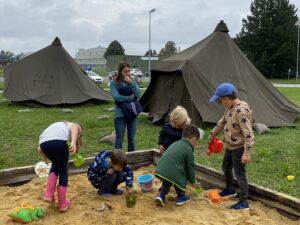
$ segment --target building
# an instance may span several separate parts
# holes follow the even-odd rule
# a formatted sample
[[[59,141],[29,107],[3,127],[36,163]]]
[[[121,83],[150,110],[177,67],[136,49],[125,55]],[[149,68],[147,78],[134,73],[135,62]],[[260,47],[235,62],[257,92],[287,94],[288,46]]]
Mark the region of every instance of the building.
[[[132,68],[137,68],[141,69],[143,73],[148,72],[149,57],[148,56],[130,55],[113,55],[107,57],[107,71],[114,71],[118,69],[118,66],[121,61],[126,61],[130,64]],[[155,65],[159,61],[159,57],[155,56],[153,56],[150,58],[151,62],[151,67]]]
[[[90,67],[88,68],[92,67],[92,69],[105,69],[106,71],[106,60],[104,57],[104,53],[106,52],[106,48],[99,46],[99,47],[87,49],[79,49],[77,53],[76,52],[75,60],[77,63],[85,68]]]
[[[0,59],[0,68],[3,68],[10,63],[11,63],[11,61],[4,59]]]

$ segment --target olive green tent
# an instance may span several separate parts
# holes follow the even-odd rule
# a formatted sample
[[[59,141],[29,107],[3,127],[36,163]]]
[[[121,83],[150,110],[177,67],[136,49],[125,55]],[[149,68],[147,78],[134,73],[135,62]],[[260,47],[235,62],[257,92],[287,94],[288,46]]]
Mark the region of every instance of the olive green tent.
[[[153,67],[151,71],[151,81],[146,91],[140,100],[145,112],[149,112],[149,116],[155,120],[166,118],[171,111],[178,105],[181,105],[187,109],[194,123],[199,124],[205,122],[216,123],[223,116],[224,108],[219,104],[210,104],[209,99],[214,93],[216,86],[221,83],[226,82],[234,84],[239,91],[239,98],[248,102],[253,110],[253,117],[255,121],[271,127],[294,126],[294,122],[300,111],[300,109],[292,103],[275,88],[255,67],[247,58],[230,37],[228,33],[229,31],[225,23],[222,20],[216,27],[213,33],[204,39],[184,51],[162,60]]]
[[[58,37],[55,39],[52,44],[26,57],[7,66],[4,70],[4,97],[15,103],[32,101],[48,105],[71,104],[77,104],[91,100],[104,101],[110,100],[110,94],[103,90],[86,75],[72,57],[67,52],[63,47]]]

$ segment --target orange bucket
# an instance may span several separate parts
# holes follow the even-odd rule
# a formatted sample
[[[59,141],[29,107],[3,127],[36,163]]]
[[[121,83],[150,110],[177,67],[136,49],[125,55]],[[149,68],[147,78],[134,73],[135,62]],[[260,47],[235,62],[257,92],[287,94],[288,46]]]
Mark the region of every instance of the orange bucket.
[[[208,191],[208,196],[211,202],[214,203],[219,204],[221,200],[221,196],[217,193],[219,192],[213,191],[209,192]]]

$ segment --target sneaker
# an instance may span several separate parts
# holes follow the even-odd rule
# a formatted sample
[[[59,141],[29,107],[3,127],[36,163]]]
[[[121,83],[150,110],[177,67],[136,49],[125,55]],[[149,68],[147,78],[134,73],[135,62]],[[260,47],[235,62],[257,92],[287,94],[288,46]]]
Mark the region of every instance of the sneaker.
[[[164,207],[165,205],[165,195],[163,193],[159,192],[158,196],[155,198],[155,202],[157,206],[159,206]]]
[[[100,189],[99,188],[97,192],[99,196],[104,197],[110,197],[113,195],[110,193],[102,193]]]
[[[236,191],[227,191],[225,188],[223,191],[219,192],[219,195],[222,197],[228,197],[228,198],[232,197],[236,197],[237,195]]]
[[[248,202],[239,202],[229,207],[229,209],[239,210],[244,209],[248,209],[249,207]]]
[[[190,201],[190,197],[188,195],[184,194],[180,194],[179,196],[178,194],[176,205],[179,206],[183,205],[184,204],[189,201]]]
[[[120,189],[116,189],[116,191],[111,193],[114,195],[121,195],[125,192],[124,191]]]

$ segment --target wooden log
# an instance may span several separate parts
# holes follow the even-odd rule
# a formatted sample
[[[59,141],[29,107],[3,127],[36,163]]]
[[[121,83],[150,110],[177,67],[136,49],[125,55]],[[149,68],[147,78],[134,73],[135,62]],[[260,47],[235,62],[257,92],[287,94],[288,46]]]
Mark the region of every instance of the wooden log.
[[[300,219],[300,199],[266,188],[253,183],[249,183],[249,198],[261,202],[267,206],[272,208],[276,208],[280,213],[292,219]],[[195,174],[197,179],[201,184],[204,189],[209,189],[214,188],[223,189],[225,186],[225,178],[223,174],[216,170],[212,168],[206,167],[196,163],[195,166]],[[153,156],[154,164],[156,165],[161,155],[158,150],[153,150]],[[235,179],[235,183],[237,187],[237,182]]]
[[[13,185],[22,184],[31,180],[36,177],[35,170],[34,171],[35,166],[33,164],[32,166],[28,166],[12,168],[0,170],[0,186],[7,185]],[[139,151],[127,153],[126,152],[127,156],[128,164],[134,169],[143,166],[147,165],[152,164],[153,160],[152,158],[153,152],[153,150],[142,150],[144,151]],[[71,159],[69,162],[69,174],[73,174],[86,173],[90,163],[94,161],[95,157],[87,157],[89,158],[85,158],[85,164],[82,166],[78,168],[73,165],[73,161]]]

